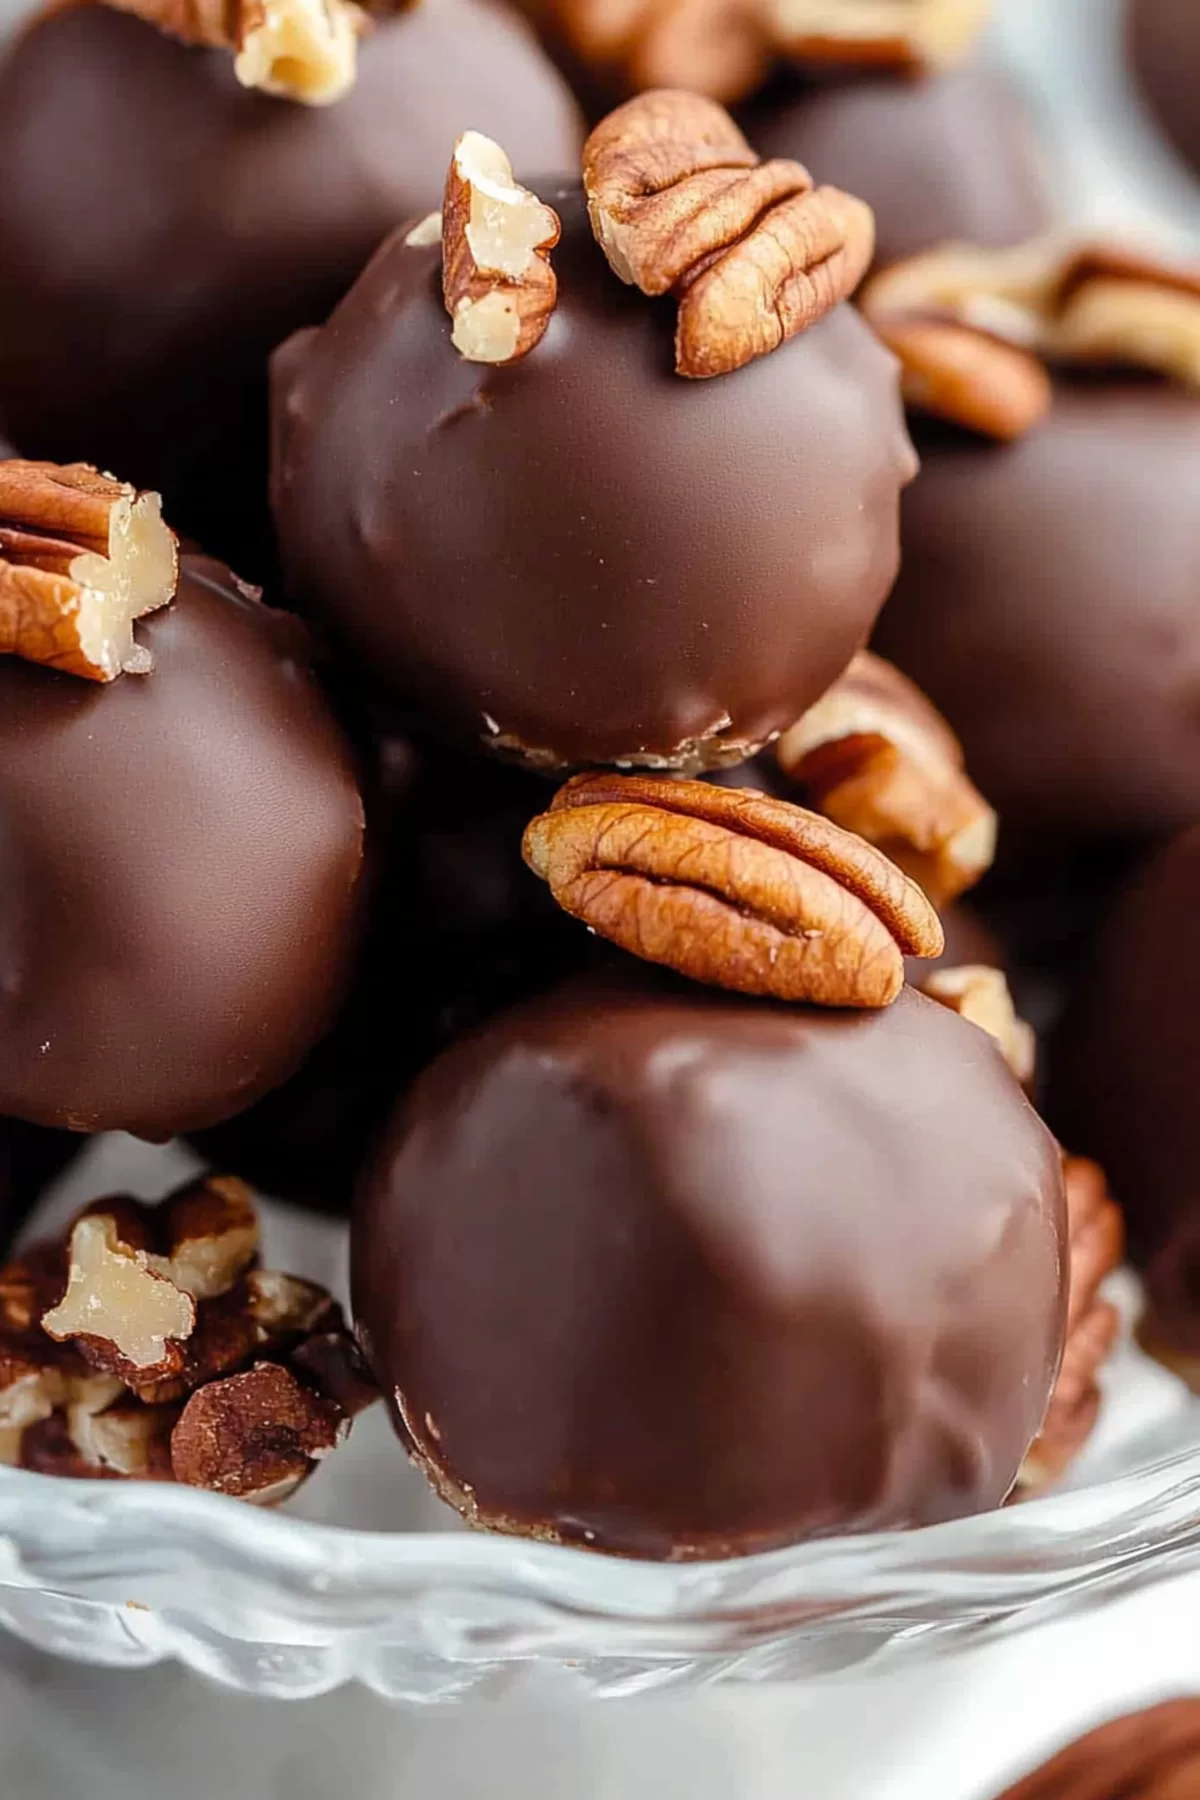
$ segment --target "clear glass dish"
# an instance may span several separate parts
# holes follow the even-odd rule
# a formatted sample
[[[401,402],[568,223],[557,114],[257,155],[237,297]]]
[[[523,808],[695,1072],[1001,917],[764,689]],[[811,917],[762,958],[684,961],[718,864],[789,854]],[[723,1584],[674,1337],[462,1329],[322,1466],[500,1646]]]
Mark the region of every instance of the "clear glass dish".
[[[1101,1423],[1066,1493],[929,1530],[828,1540],[741,1561],[673,1566],[631,1563],[589,1553],[468,1532],[406,1461],[380,1407],[359,1420],[351,1440],[280,1513],[192,1490],[137,1483],[76,1483],[0,1468],[0,1625],[41,1648],[88,1662],[141,1667],[170,1657],[241,1691],[303,1698],[357,1680],[391,1698],[431,1702],[510,1680],[535,1658],[560,1666],[592,1693],[616,1695],[679,1683],[780,1680],[928,1657],[984,1632],[1015,1629],[1128,1585],[1153,1581],[1200,1556],[1200,1401],[1127,1342],[1110,1368]],[[87,1199],[122,1189],[152,1198],[192,1167],[182,1154],[111,1138],[92,1145],[40,1214],[33,1232],[55,1227]],[[345,1228],[266,1202],[264,1222],[267,1261],[342,1287]],[[1137,1301],[1132,1282],[1117,1284],[1128,1313]]]

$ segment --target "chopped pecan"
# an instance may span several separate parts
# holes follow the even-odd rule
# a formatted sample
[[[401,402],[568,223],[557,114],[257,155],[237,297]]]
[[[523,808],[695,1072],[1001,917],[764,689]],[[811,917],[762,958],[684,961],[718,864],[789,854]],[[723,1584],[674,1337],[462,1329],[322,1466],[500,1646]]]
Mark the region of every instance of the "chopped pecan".
[[[357,39],[368,23],[365,11],[351,0],[107,0],[115,8],[134,13],[185,43],[233,50],[235,74],[241,85],[312,105],[330,104],[344,96],[355,83],[357,64]]]
[[[342,1329],[341,1311],[323,1288],[279,1272],[256,1270],[246,1275],[231,1291],[198,1307],[196,1329],[183,1347],[180,1368],[169,1375],[146,1380],[127,1377],[134,1392],[148,1405],[176,1401],[208,1382],[238,1370],[257,1357],[279,1358],[311,1333]]]
[[[170,1406],[148,1406],[128,1397],[99,1412],[69,1406],[66,1415],[67,1437],[89,1472],[109,1472],[129,1478],[170,1479],[172,1473],[170,1455],[171,1434],[178,1417],[178,1409]]]
[[[165,1244],[165,1255],[149,1257],[150,1265],[199,1303],[227,1293],[258,1255],[260,1237],[258,1216],[249,1188],[235,1177],[208,1176],[182,1188],[152,1213],[160,1238]]]
[[[1099,1376],[1117,1340],[1121,1323],[1117,1309],[1100,1295],[1103,1281],[1119,1264],[1124,1252],[1123,1216],[1111,1196],[1102,1169],[1088,1159],[1066,1156],[1063,1164],[1067,1198],[1070,1273],[1066,1345],[1062,1364],[1040,1434],[1027,1454],[1017,1483],[1021,1494],[1035,1493],[1064,1472],[1090,1435],[1100,1407]]]
[[[880,272],[862,293],[862,310],[902,362],[906,397],[912,405],[998,439],[1019,437],[1044,415],[1052,397],[1045,365],[1135,366],[1200,387],[1200,268],[1172,264],[1145,253],[1099,244],[1072,246],[1042,238],[1016,249],[986,250],[960,245],[943,246]]]
[[[0,462],[0,654],[10,654],[97,682],[109,682],[124,673],[146,674],[152,666],[151,652],[134,642],[133,622],[171,601],[178,580],[177,541],[162,520],[160,499],[80,464],[64,466],[14,459]]]
[[[811,806],[879,848],[922,886],[936,906],[942,907],[978,881],[992,863],[996,837],[996,816],[964,773],[962,748],[948,725],[917,688],[888,663],[868,652],[859,652],[838,682],[779,739],[776,752],[781,768],[802,787]]]
[[[1027,1087],[1032,1082],[1036,1061],[1036,1038],[1033,1030],[1016,1012],[1006,977],[1002,971],[985,965],[964,965],[959,967],[935,969],[920,982],[921,991],[985,1031],[995,1039],[1017,1080]]]
[[[68,1282],[62,1301],[42,1317],[43,1330],[56,1341],[73,1340],[93,1365],[123,1377],[130,1372],[142,1380],[174,1375],[182,1365],[182,1347],[197,1322],[195,1301],[152,1267],[147,1253],[123,1235],[116,1216],[109,1211],[84,1214],[71,1231]]]
[[[988,19],[992,0],[764,0],[766,16],[778,51],[796,61],[819,64],[855,65],[914,71],[935,70],[951,66],[965,55]]]
[[[872,846],[818,815],[759,793],[645,776],[584,775],[560,789],[549,812],[532,820],[524,837],[524,856],[564,909],[626,950],[703,982],[747,993],[834,1006],[879,1007],[892,1003],[904,983],[903,956],[937,956],[944,941],[936,914],[919,888]]]
[[[1071,1744],[1039,1769],[1006,1790],[999,1800],[1188,1800],[1200,1791],[1200,1699],[1173,1700],[1111,1721]]]
[[[660,89],[647,92],[619,107],[596,127],[584,147],[583,176],[594,234],[616,275],[649,295],[674,294],[679,300],[676,346],[676,372],[696,379],[725,374],[771,352],[851,295],[869,266],[874,246],[874,218],[866,204],[831,187],[815,188],[806,169],[785,159],[762,163],[724,108],[695,94]]]
[[[556,303],[557,285],[548,252],[560,239],[560,222],[556,213],[528,190],[515,183],[509,158],[493,141],[472,130],[458,139],[447,178],[442,214],[443,288],[446,309],[453,321],[452,342],[466,360],[495,364],[512,362],[528,354],[544,336]]]
[[[286,1369],[276,1364],[261,1364],[246,1372],[209,1384],[190,1397],[171,1434],[171,1462],[177,1481],[264,1504],[275,1504],[294,1491],[319,1461],[333,1450],[345,1434],[346,1422],[338,1407],[305,1387]]]

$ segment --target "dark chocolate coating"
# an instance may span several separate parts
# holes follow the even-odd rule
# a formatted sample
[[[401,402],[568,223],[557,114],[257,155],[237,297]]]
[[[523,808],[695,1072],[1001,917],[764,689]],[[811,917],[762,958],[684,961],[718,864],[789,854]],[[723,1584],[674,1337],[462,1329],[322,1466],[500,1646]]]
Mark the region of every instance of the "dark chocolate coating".
[[[1165,1318],[1191,1321],[1192,1351],[1200,1350],[1200,1120],[1195,1097],[1200,1068],[1200,827],[1191,827],[1158,852],[1137,873],[1114,904],[1075,983],[1067,1011],[1049,1052],[1048,1106],[1054,1126],[1073,1152],[1091,1156],[1103,1164],[1113,1193],[1125,1212],[1131,1256],[1149,1271],[1150,1303]]]
[[[1020,94],[1000,71],[971,64],[921,81],[894,75],[803,88],[784,80],[747,108],[745,124],[752,143],[765,156],[794,157],[819,178],[867,199],[876,215],[878,263],[885,264],[954,238],[989,246],[1010,246],[1036,235],[1052,224],[1053,212],[1036,137]]]
[[[316,685],[305,627],[241,592],[222,565],[188,556],[175,602],[137,627],[156,659],[153,672],[101,686],[5,657],[0,666],[0,1113],[86,1132],[117,1127],[157,1139],[225,1118],[286,1077],[327,1027],[341,993],[359,925],[363,816],[352,756]]]
[[[1197,91],[1200,86],[1200,10],[1193,0],[1128,0],[1128,36],[1131,62],[1139,84],[1155,118],[1177,150],[1196,172],[1200,174],[1200,106],[1197,102]]]
[[[570,985],[505,1016],[434,1063],[399,1109],[367,1181],[352,1228],[354,1307],[366,1350],[406,1439],[448,1497],[484,1524],[640,1557],[735,1555],[823,1533],[923,1525],[999,1504],[1044,1413],[1063,1343],[1064,1204],[1059,1152],[989,1041],[974,1027],[909,990],[883,1012],[852,1014],[756,1003],[636,973]]]
[[[1200,514],[1191,499],[1200,488],[1200,397],[1156,382],[1059,381],[1050,418],[1019,443],[1001,447],[936,429],[919,434],[923,471],[904,501],[902,574],[878,624],[873,646],[918,682],[963,741],[969,771],[1002,820],[1001,846],[1026,833],[1079,842],[1162,835],[1200,818]]]
[[[791,722],[837,677],[869,629],[896,572],[898,495],[914,466],[897,399],[895,364],[849,307],[841,307],[782,348],[731,376],[692,382],[673,374],[674,302],[649,300],[617,281],[592,237],[580,189],[537,188],[562,213],[563,237],[554,254],[559,300],[544,341],[520,363],[494,368],[464,361],[453,349],[440,289],[440,251],[390,240],[322,331],[295,338],[274,359],[273,506],[292,594],[325,618],[397,704],[454,735],[562,764],[662,758],[728,762]]]
[[[333,106],[313,108],[247,91],[237,83],[229,54],[183,46],[149,25],[100,5],[69,6],[38,20],[16,41],[0,77],[0,417],[30,456],[88,460],[165,494],[171,522],[251,574],[269,529],[266,507],[266,360],[276,344],[296,328],[323,320],[389,230],[439,204],[454,139],[469,126],[496,136],[521,167],[575,169],[582,125],[567,89],[522,23],[487,0],[427,0],[399,18],[377,21],[360,48],[359,78],[351,94]]]

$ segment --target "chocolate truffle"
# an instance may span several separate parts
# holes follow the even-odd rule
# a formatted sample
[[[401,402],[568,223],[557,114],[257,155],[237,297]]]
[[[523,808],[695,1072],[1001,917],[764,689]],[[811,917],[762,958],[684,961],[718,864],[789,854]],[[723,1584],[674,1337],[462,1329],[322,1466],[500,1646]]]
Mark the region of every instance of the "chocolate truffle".
[[[1159,125],[1191,167],[1200,174],[1200,108],[1197,104],[1197,87],[1200,82],[1200,11],[1192,0],[1129,0],[1128,27],[1131,60],[1139,85]]]
[[[263,605],[219,564],[188,555],[174,603],[139,624],[139,638],[155,657],[153,672],[98,685],[7,657],[0,667],[0,1114],[81,1131],[122,1128],[156,1140],[227,1117],[288,1076],[328,1025],[343,986],[358,927],[364,817],[352,757],[315,681],[305,627]]]
[[[1157,1336],[1178,1348],[1200,1356],[1200,1130],[1194,1096],[1200,1065],[1200,827],[1192,827],[1160,850],[1140,869],[1113,906],[1076,981],[1067,1013],[1051,1046],[1048,1104],[1053,1123],[1065,1142],[1102,1163],[1125,1214],[1131,1254],[1147,1272],[1148,1298]]]
[[[876,212],[877,263],[888,264],[944,241],[960,239],[986,246],[1009,246],[1035,236],[1051,224],[1053,213],[1033,129],[1019,94],[999,71],[975,63],[920,80],[894,75],[807,87],[783,81],[748,108],[748,132],[764,155],[794,157],[831,182],[864,198]]]
[[[902,573],[876,630],[875,647],[916,681],[960,735],[970,772],[1003,821],[1001,851],[1017,837],[1037,835],[1059,846],[1163,835],[1200,817],[1200,627],[1194,574],[1200,563],[1200,519],[1190,497],[1200,485],[1200,396],[1151,381],[1059,379],[1046,423],[1005,447],[932,426],[918,434],[923,470],[904,501]]]
[[[822,1533],[917,1526],[995,1506],[1006,1496],[1046,1407],[1063,1343],[1064,1204],[1060,1154],[985,1034],[908,989],[891,1008],[858,1015],[753,1002],[634,972],[569,984],[502,1017],[433,1064],[398,1110],[370,1172],[352,1228],[354,1307],[365,1348],[409,1448],[450,1503],[489,1527],[636,1556],[675,1559],[746,1553]]]
[[[544,339],[524,360],[490,368],[457,355],[442,302],[440,248],[391,238],[322,331],[297,336],[274,359],[273,506],[292,594],[327,620],[398,707],[450,733],[548,765],[605,762],[698,768],[739,760],[797,717],[838,675],[870,627],[896,572],[898,492],[915,468],[898,403],[895,364],[851,308],[842,304],[782,347],[727,376],[692,382],[673,373],[674,304],[626,289],[609,268],[592,234],[582,191],[540,184],[539,196],[561,214],[562,238],[552,252],[559,296]]]
[[[398,18],[377,20],[360,47],[358,80],[350,95],[331,107],[311,108],[240,87],[228,52],[186,47],[139,20],[97,4],[51,9],[23,31],[0,69],[0,159],[7,173],[0,197],[0,419],[30,457],[90,461],[164,494],[171,522],[252,575],[269,534],[266,506],[266,357],[289,331],[324,319],[389,230],[438,203],[455,134],[466,123],[500,135],[524,166],[567,170],[576,160],[582,125],[565,86],[521,22],[486,0],[427,0]]]

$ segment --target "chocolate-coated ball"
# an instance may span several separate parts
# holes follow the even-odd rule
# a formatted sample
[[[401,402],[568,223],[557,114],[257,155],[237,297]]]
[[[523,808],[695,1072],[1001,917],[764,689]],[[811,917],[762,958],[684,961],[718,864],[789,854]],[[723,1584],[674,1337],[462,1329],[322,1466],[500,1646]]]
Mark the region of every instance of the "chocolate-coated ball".
[[[152,672],[100,686],[8,657],[0,667],[0,1114],[81,1131],[121,1128],[156,1140],[227,1117],[288,1076],[327,1026],[342,991],[359,924],[364,818],[352,756],[316,684],[305,627],[261,604],[217,563],[186,556],[175,602],[137,627],[156,662]]]
[[[976,63],[920,80],[894,75],[803,88],[784,80],[748,108],[748,134],[764,156],[793,157],[834,184],[867,200],[876,213],[877,261],[884,265],[951,239],[991,246],[1013,245],[1037,235],[1052,223],[1052,208],[1033,127],[1019,93],[999,71]]]
[[[1200,174],[1200,108],[1197,104],[1197,90],[1200,83],[1200,10],[1193,0],[1128,0],[1128,29],[1131,60],[1139,85],[1156,119],[1178,151],[1196,172]]]
[[[904,501],[902,574],[877,626],[874,646],[916,680],[961,737],[970,773],[1002,820],[1001,849],[1017,835],[1038,835],[1057,844],[1162,835],[1200,818],[1200,515],[1191,499],[1200,488],[1200,396],[1152,382],[1062,380],[1048,420],[1015,445],[998,446],[939,429],[919,434],[923,471]]]
[[[17,38],[0,75],[0,418],[30,457],[89,461],[164,494],[171,522],[252,574],[269,533],[266,505],[266,358],[295,328],[323,320],[389,230],[439,203],[454,138],[468,125],[499,137],[521,167],[575,167],[582,126],[567,89],[523,24],[487,0],[425,0],[399,17],[377,21],[361,45],[357,85],[336,105],[314,108],[243,89],[228,53],[183,46],[148,24],[98,4],[51,9]]]
[[[502,1530],[656,1559],[740,1554],[822,1533],[920,1525],[997,1505],[1007,1494],[1051,1392],[1063,1337],[1064,1206],[1060,1155],[994,1047],[979,1030],[907,988],[891,1009],[856,1015],[751,1002],[636,973],[570,984],[499,1019],[434,1063],[399,1109],[370,1172],[353,1225],[354,1305],[364,1343],[405,1442],[446,1498],[477,1522]]]
[[[890,356],[846,305],[771,355],[717,380],[687,381],[673,373],[674,302],[649,300],[616,279],[593,238],[581,190],[538,189],[562,213],[563,239],[553,253],[559,300],[544,341],[519,363],[488,368],[455,352],[440,287],[440,250],[391,239],[322,331],[297,337],[275,357],[273,501],[286,573],[296,598],[326,618],[396,705],[459,737],[551,765],[614,762],[700,767],[738,760],[801,713],[837,677],[870,627],[896,572],[898,491],[914,470]]]

